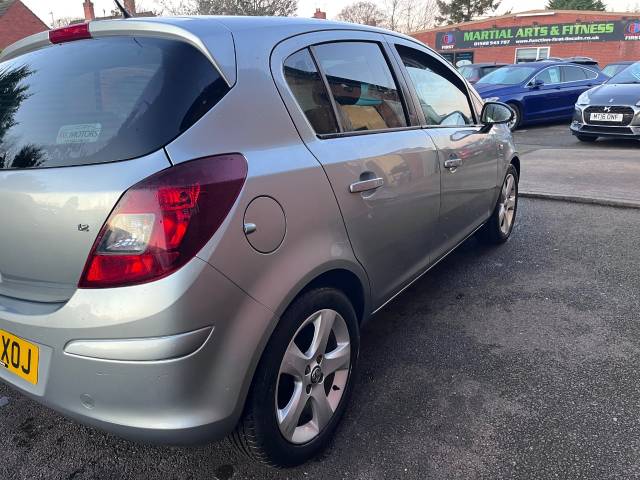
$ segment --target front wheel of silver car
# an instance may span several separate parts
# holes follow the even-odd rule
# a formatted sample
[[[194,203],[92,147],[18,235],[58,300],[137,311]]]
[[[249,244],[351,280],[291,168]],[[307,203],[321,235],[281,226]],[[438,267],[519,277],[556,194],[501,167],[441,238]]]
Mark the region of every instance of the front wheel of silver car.
[[[492,215],[482,228],[478,231],[476,236],[479,241],[486,244],[500,244],[505,242],[509,239],[515,224],[518,202],[518,186],[519,180],[518,173],[514,165],[510,163],[505,176]]]
[[[233,445],[254,460],[275,467],[291,467],[305,462],[324,449],[334,433],[345,408],[350,390],[359,347],[359,338],[357,317],[349,300],[342,292],[328,287],[307,292],[294,301],[282,317],[267,346],[257,369],[243,416],[236,430],[230,437]]]

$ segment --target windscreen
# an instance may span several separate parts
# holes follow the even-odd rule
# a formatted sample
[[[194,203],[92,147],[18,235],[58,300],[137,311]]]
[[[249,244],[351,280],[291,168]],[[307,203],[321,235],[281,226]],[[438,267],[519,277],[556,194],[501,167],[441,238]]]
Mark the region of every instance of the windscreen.
[[[523,82],[538,69],[535,67],[511,67],[505,66],[490,73],[478,81],[478,84],[486,84],[515,85]]]
[[[24,169],[93,164],[130,159],[148,154],[166,145],[196,122],[228,92],[228,86],[211,62],[195,48],[183,42],[159,38],[110,37],[77,41],[49,47],[0,63],[0,169]]]
[[[640,62],[636,62],[627,68],[611,78],[608,82],[610,84],[635,84],[640,83]]]

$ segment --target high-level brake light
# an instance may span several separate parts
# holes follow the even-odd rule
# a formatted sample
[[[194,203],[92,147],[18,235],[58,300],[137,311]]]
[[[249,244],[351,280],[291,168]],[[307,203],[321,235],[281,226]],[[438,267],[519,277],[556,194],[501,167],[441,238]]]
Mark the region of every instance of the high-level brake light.
[[[49,31],[49,39],[51,43],[56,44],[91,38],[93,38],[89,30],[89,23],[80,23],[82,24],[73,25],[52,30]]]

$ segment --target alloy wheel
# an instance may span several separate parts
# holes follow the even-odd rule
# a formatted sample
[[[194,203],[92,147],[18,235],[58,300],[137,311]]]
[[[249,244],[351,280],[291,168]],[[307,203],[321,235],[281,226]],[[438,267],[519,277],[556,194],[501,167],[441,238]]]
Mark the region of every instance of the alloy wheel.
[[[339,405],[344,393],[349,376],[351,363],[351,350],[349,330],[343,317],[335,310],[323,309],[309,316],[295,333],[286,351],[279,370],[275,400],[276,416],[280,432],[287,441],[296,444],[306,443],[314,439],[330,421]]]
[[[515,214],[517,189],[514,177],[510,172],[506,177],[502,187],[499,207],[499,224],[501,232],[505,235],[508,235],[512,227]]]

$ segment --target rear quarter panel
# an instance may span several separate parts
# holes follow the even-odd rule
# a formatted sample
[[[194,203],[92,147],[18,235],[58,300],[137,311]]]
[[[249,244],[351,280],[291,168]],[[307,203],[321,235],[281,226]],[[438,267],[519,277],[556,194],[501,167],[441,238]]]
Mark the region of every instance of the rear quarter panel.
[[[276,45],[283,34],[272,29],[261,29],[254,31],[244,31],[234,34],[237,59],[237,83],[227,96],[185,134],[166,148],[172,162],[177,163],[204,156],[234,152],[242,153],[248,161],[248,178],[239,199],[224,223],[199,255],[246,292],[280,316],[300,290],[321,273],[338,268],[349,270],[359,278],[365,291],[365,312],[369,311],[369,289],[366,274],[354,256],[336,200],[324,171],[302,142],[275,86],[269,64],[272,45]],[[259,253],[251,247],[243,231],[244,214],[250,202],[258,196],[268,196],[277,201],[283,209],[286,220],[286,232],[281,246],[269,254]]]

